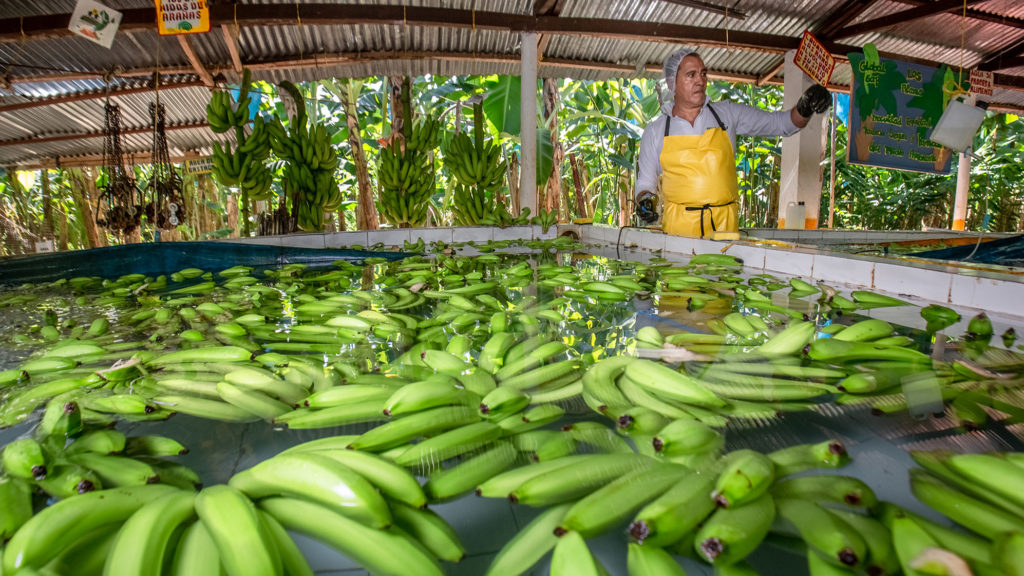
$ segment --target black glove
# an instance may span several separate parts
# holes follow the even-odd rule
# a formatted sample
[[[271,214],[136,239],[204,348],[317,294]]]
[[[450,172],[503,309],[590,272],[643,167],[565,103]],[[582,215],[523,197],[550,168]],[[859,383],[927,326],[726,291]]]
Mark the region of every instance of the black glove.
[[[818,84],[814,84],[806,90],[797,103],[796,108],[799,114],[805,118],[809,118],[815,113],[821,113],[827,110],[832,102],[831,94],[826,88]]]
[[[635,211],[638,218],[645,223],[649,224],[655,222],[658,218],[654,202],[655,196],[649,192],[642,192],[638,197]]]

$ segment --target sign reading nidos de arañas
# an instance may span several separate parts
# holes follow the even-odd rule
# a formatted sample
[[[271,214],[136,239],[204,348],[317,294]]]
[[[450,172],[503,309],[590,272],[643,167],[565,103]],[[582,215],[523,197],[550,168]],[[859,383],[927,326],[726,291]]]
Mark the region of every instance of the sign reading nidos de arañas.
[[[157,19],[159,34],[166,35],[208,32],[210,28],[209,8],[206,0],[156,0]]]

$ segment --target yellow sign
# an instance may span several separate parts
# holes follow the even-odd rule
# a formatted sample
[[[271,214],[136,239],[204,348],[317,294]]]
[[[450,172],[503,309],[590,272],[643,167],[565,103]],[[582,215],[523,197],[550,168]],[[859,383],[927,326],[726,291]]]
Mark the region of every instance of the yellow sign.
[[[828,50],[809,30],[805,30],[797,51],[794,57],[794,63],[818,84],[826,87],[836,64],[835,59]]]
[[[207,0],[155,0],[157,12],[159,35],[168,35],[209,32],[210,27],[210,18]]]
[[[199,174],[212,172],[213,165],[212,161],[212,157],[206,157],[202,158],[185,160],[185,172],[189,174]]]

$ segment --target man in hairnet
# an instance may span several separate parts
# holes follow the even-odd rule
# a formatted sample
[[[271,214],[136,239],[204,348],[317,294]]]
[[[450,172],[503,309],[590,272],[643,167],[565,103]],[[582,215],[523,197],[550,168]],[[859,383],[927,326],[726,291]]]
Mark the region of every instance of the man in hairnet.
[[[831,96],[827,89],[816,84],[807,89],[795,107],[787,111],[769,112],[745,105],[726,101],[712,103],[706,93],[707,70],[700,56],[688,49],[679,49],[664,62],[663,72],[667,87],[674,95],[673,101],[662,104],[662,115],[648,125],[642,135],[636,184],[636,214],[649,225],[657,220],[656,202],[659,179],[663,203],[662,224],[665,233],[682,236],[710,237],[714,231],[738,231],[738,201],[736,167],[734,152],[736,135],[763,136],[788,136],[805,127],[813,114],[825,112],[831,104]]]

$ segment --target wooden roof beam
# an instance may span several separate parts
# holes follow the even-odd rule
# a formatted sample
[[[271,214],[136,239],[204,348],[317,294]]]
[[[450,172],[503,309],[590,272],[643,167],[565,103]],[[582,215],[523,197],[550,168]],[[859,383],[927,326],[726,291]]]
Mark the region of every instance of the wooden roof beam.
[[[213,78],[211,74],[205,67],[199,58],[191,44],[187,34],[179,34],[177,37],[179,44],[186,57],[190,63],[194,71],[205,85],[211,89],[214,85]]]
[[[845,27],[835,33],[833,39],[841,39],[876,31],[900,24],[963,8],[965,4],[970,5],[982,2],[987,0],[938,0],[914,8]]]
[[[757,78],[754,84],[759,87],[764,85],[772,79],[784,68],[785,62],[785,57],[779,59],[775,65]]]
[[[228,50],[235,73],[241,74],[243,70],[240,54],[240,49],[238,40],[239,34],[239,30],[237,26],[233,24],[222,24],[221,27],[223,39]]]
[[[0,140],[0,147],[15,146],[25,146],[56,142],[87,139],[102,138],[106,136],[103,131],[82,133],[65,134],[50,136],[33,136],[8,140]],[[210,125],[205,120],[197,122],[180,124],[167,124],[164,130],[169,131],[200,128],[205,128]],[[122,135],[129,135],[153,132],[153,126],[146,127],[127,128],[120,131]]]
[[[145,86],[117,89],[113,89],[108,92],[104,90],[71,93],[48,98],[44,98],[4,105],[0,105],[0,114],[25,109],[75,102],[106,98],[108,94],[112,97],[152,92],[154,88],[151,82]],[[160,84],[160,90],[170,90],[203,86],[203,82],[197,81]]]
[[[819,25],[813,28],[812,31],[817,37],[825,39],[832,39],[834,34],[848,24],[857,18],[877,0],[846,0],[845,2],[823,18]]]
[[[1000,53],[988,57],[977,66],[978,70],[989,71],[993,71],[1021,66],[1024,65],[1024,38]]]
[[[686,7],[721,15],[731,19],[746,20],[746,13],[740,10],[731,9],[727,6],[723,6],[714,4],[700,0],[662,0],[662,1]]]
[[[102,166],[105,158],[100,154],[91,154],[89,155],[61,156],[36,160],[28,160],[23,163],[14,162],[17,169],[23,170],[55,169]],[[183,155],[170,155],[170,162],[177,164],[192,160],[197,160],[206,156],[196,151],[186,151]],[[153,164],[152,152],[135,154],[130,153],[126,154],[134,164]]]
[[[969,7],[966,11],[966,16],[972,19],[994,23],[1014,28],[1019,28],[1024,29],[1024,19],[1017,17],[1007,16],[986,12]],[[892,0],[905,5],[916,6],[924,6],[932,4],[931,0]]]

